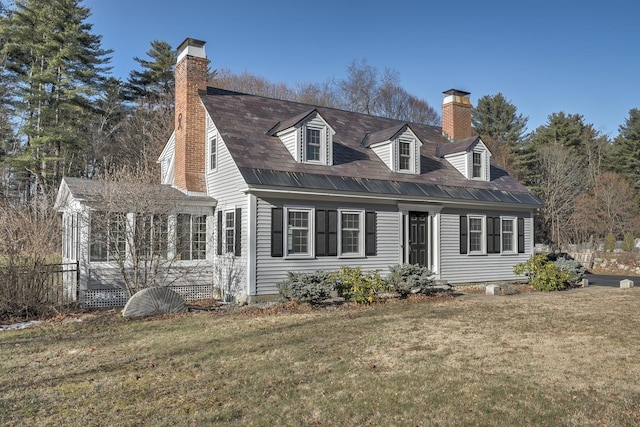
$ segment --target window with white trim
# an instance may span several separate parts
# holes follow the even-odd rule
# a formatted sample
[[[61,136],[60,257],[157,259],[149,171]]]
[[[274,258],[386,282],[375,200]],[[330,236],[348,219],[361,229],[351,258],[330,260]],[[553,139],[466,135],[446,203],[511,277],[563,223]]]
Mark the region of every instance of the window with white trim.
[[[399,143],[399,171],[411,171],[411,160],[412,156],[411,155],[412,147],[410,142],[400,140]]]
[[[502,253],[516,253],[517,248],[516,245],[516,225],[515,218],[501,218],[501,235]]]
[[[197,260],[206,258],[206,215],[186,214],[178,214],[176,221],[176,232],[177,236],[176,247],[176,257],[180,260]]]
[[[126,224],[127,221],[125,213],[111,213],[96,211],[91,214],[90,225],[90,239],[91,243],[90,248],[90,261],[112,261],[122,259],[126,256],[126,233],[127,229]]]
[[[473,152],[472,155],[472,178],[483,178],[483,168],[482,153],[477,152]]]
[[[468,216],[469,236],[469,254],[484,254],[485,250],[485,240],[484,223],[485,221],[483,216]]]
[[[341,211],[339,216],[340,222],[339,226],[340,234],[339,233],[340,243],[340,256],[363,256],[363,233],[362,231],[364,227],[363,221],[364,215],[364,211]]]
[[[320,129],[306,126],[305,145],[305,160],[312,162],[320,162],[322,158],[321,154],[322,152],[321,136],[322,133]]]
[[[224,245],[223,245],[225,253],[235,253],[235,232],[236,228],[235,219],[235,210],[225,212],[223,227]]]
[[[313,256],[312,248],[313,246],[312,235],[312,219],[313,213],[311,209],[288,208],[286,219],[286,252],[287,256]]]
[[[209,149],[209,166],[210,170],[215,170],[217,166],[217,138],[213,136],[210,140]]]

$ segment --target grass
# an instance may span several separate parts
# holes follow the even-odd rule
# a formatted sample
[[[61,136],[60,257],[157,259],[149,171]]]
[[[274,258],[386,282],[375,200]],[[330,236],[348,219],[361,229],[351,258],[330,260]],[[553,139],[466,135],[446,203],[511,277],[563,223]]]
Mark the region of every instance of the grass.
[[[469,295],[462,298],[390,303],[365,307],[319,309],[289,306],[270,316],[255,309],[227,314],[200,313],[127,322],[114,314],[87,315],[79,322],[71,318],[48,323],[44,327],[0,333],[0,425],[12,425],[322,425],[640,425],[640,367],[637,358],[640,346],[639,289],[591,288],[573,291],[496,297]]]

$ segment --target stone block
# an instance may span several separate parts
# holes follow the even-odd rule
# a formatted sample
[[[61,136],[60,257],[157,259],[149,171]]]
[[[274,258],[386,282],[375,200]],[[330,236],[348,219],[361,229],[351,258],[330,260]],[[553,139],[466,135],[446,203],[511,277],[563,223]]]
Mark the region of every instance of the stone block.
[[[583,289],[584,287],[588,287],[589,285],[589,280],[585,278],[583,279],[582,280],[582,285]]]
[[[486,288],[486,294],[489,295],[499,295],[501,288],[499,285],[495,285],[493,284],[491,285],[487,285]]]
[[[628,279],[625,279],[620,281],[620,288],[630,288],[634,287],[634,283],[633,281]]]

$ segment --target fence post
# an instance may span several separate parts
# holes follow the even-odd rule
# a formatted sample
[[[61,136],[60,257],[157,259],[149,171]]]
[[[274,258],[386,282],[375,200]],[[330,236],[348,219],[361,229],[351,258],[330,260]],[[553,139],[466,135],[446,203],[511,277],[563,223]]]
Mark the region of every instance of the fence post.
[[[76,301],[78,301],[79,303],[80,287],[80,275],[79,260],[77,260],[76,263],[76,288],[75,293]]]

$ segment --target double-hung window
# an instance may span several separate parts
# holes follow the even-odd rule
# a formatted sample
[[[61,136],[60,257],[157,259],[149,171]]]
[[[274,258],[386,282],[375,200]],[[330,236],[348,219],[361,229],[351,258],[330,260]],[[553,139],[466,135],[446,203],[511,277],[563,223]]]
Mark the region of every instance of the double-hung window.
[[[217,138],[213,136],[210,140],[209,147],[209,166],[210,170],[215,170],[217,166]]]
[[[502,253],[515,253],[517,248],[516,247],[516,233],[515,218],[502,218],[501,223],[501,233]]]
[[[306,153],[306,161],[319,162],[322,160],[321,151],[321,135],[322,133],[320,129],[308,127],[306,129],[305,151]]]
[[[177,214],[177,239],[176,250],[177,258],[181,260],[198,260],[206,258],[206,215],[182,214]]]
[[[484,242],[485,233],[484,232],[484,217],[480,216],[468,216],[469,232],[469,254],[483,254],[485,245]]]
[[[411,143],[406,141],[399,141],[399,171],[411,171],[411,152],[412,150]]]
[[[226,253],[235,253],[235,232],[236,226],[235,222],[236,220],[235,215],[235,211],[232,210],[225,212],[224,229],[224,247]]]
[[[482,161],[482,153],[474,152],[472,155],[472,177],[475,178],[482,178],[483,176],[482,172],[483,168]]]
[[[340,256],[363,256],[363,239],[362,234],[363,226],[363,211],[340,211]]]
[[[312,243],[311,239],[312,233],[312,209],[299,209],[287,208],[286,235],[286,254],[292,256],[312,256]]]

